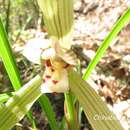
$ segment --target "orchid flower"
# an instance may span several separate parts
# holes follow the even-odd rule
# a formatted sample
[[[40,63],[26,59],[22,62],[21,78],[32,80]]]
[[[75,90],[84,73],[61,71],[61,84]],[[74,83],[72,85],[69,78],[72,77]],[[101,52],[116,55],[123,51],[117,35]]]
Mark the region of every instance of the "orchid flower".
[[[54,92],[61,93],[65,92],[69,90],[68,71],[70,67],[77,65],[78,61],[73,51],[69,50],[66,49],[60,46],[60,44],[55,42],[55,43],[50,40],[42,39],[32,39],[28,41],[24,48],[23,53],[23,54],[27,59],[36,64],[40,64],[43,66],[45,66],[45,70],[43,76],[42,75],[43,83],[41,86],[41,92],[44,93],[52,93]]]

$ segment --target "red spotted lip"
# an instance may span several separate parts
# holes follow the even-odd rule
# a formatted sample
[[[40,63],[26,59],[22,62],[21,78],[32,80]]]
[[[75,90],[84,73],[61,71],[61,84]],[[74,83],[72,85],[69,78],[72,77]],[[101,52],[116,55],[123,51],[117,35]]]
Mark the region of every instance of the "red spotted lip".
[[[52,67],[51,61],[50,60],[46,60],[45,63],[46,67]]]
[[[53,83],[56,84],[59,82],[56,80],[52,80]]]
[[[50,79],[52,77],[49,75],[44,76],[48,79]]]

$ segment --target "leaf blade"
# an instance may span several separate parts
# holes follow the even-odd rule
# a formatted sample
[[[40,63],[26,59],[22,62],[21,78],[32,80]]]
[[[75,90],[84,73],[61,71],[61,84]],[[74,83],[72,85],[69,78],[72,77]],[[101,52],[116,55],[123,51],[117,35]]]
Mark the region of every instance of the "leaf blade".
[[[55,113],[54,113],[50,102],[47,96],[43,95],[38,99],[40,100],[38,100],[43,111],[45,112],[48,119],[48,121],[52,130],[59,130],[58,125],[55,118]]]
[[[92,71],[95,67],[105,52],[106,50],[109,46],[112,41],[117,35],[121,30],[130,20],[130,8],[128,8],[128,9],[116,23],[115,25],[114,25],[112,30],[104,40],[101,45],[98,49],[95,56],[90,63],[87,68],[83,76],[83,79],[86,80],[88,78]]]
[[[102,101],[100,97],[94,90],[90,84],[82,79],[78,73],[72,70],[70,70],[69,73],[69,79],[70,87],[72,92],[77,98],[81,104],[85,113],[89,120],[91,124],[94,129],[95,130],[101,130],[99,129],[108,130],[123,130],[122,126],[120,124],[113,113],[107,108],[106,104]],[[95,120],[94,118],[96,115],[108,117],[109,119],[109,116],[112,116],[112,121],[111,119],[105,120]]]
[[[8,38],[3,26],[1,19],[0,20],[0,46],[1,44],[0,49],[0,57],[1,57],[5,67],[10,79],[13,86],[14,86],[15,90],[18,90],[22,85],[20,78],[20,75],[18,69],[16,65],[16,63],[14,59],[14,56],[12,54],[11,46],[10,46]]]
[[[22,119],[25,114],[26,114],[33,104],[39,97],[41,95],[40,86],[40,85],[42,81],[40,76],[39,75],[37,76],[30,81],[30,82],[25,85],[19,90],[15,93],[13,97],[9,99],[9,100],[5,105],[0,108],[0,129],[3,130],[8,130],[14,126],[18,121]]]

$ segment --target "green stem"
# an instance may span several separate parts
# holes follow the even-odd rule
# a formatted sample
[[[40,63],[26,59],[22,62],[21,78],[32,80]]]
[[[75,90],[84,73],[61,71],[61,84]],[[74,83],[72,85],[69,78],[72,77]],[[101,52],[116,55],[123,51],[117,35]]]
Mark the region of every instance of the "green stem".
[[[77,119],[75,118],[77,118],[76,115],[74,105],[72,96],[71,92],[67,92],[66,94],[65,92],[65,103],[67,111],[66,117],[70,127],[70,130],[79,130],[78,125]]]

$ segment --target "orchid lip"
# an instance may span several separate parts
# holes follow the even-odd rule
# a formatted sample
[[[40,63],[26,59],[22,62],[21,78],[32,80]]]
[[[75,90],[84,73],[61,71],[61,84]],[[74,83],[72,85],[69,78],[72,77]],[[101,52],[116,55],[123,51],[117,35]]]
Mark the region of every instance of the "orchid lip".
[[[31,39],[25,46],[25,50],[24,48],[23,54],[26,58],[36,64],[40,64],[43,65],[42,61],[43,62],[44,60],[45,66],[45,71],[43,75],[43,82],[41,86],[41,92],[44,93],[55,93],[53,92],[59,93],[63,93],[67,91],[68,91],[69,86],[68,79],[68,72],[67,68],[69,67],[69,64],[62,61],[65,61],[62,59],[57,61],[56,59],[61,57],[57,56],[60,55],[61,55],[61,50],[57,50],[59,51],[59,54],[56,54],[55,49],[56,48],[47,48],[50,46],[49,40],[37,39]],[[49,43],[48,45],[45,45],[46,42]]]

